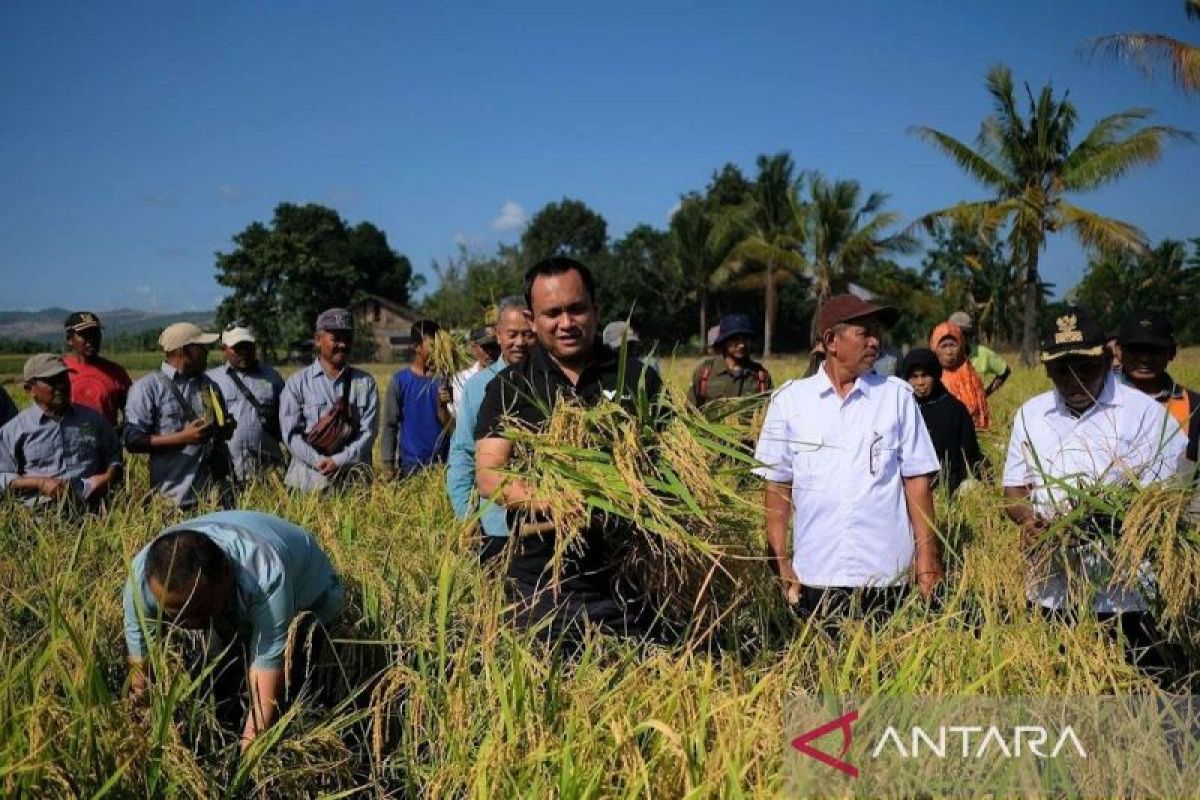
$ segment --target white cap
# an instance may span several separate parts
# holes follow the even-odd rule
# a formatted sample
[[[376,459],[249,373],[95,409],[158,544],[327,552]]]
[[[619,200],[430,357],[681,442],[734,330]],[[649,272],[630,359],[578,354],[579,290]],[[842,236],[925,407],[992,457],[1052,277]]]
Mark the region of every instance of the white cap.
[[[256,339],[248,327],[236,326],[225,329],[221,336],[221,342],[223,346],[231,347],[244,342],[256,343]]]
[[[168,353],[192,344],[208,346],[218,341],[219,337],[216,333],[205,333],[202,328],[192,323],[186,322],[179,322],[168,326],[163,330],[159,338],[159,343],[164,352]]]

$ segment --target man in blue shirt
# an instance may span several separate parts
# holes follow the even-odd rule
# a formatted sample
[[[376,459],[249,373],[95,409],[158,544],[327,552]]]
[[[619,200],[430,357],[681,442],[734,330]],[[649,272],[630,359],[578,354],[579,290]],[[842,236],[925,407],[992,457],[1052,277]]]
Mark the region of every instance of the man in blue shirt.
[[[459,413],[450,444],[447,473],[447,491],[456,515],[460,520],[469,518],[476,512],[475,469],[475,430],[478,414],[489,383],[508,366],[524,362],[535,338],[527,313],[527,306],[522,298],[515,296],[501,299],[496,330],[501,357],[472,377],[463,386]],[[484,534],[480,554],[481,564],[502,552],[509,536],[505,508],[485,499],[479,503],[479,515]]]
[[[381,454],[385,470],[393,476],[398,472],[405,478],[433,464],[444,462],[447,455],[453,418],[450,412],[451,397],[448,388],[429,372],[429,361],[434,337],[440,329],[436,322],[422,319],[411,327],[413,358],[411,366],[399,371],[391,379],[385,399],[384,429],[381,444]]]
[[[147,686],[146,635],[160,619],[186,629],[211,631],[210,652],[226,653],[235,661],[248,651],[251,704],[242,735],[243,748],[274,722],[284,701],[286,654],[293,673],[303,682],[311,649],[297,646],[292,654],[286,653],[290,628],[294,619],[308,611],[319,625],[329,627],[341,611],[345,593],[329,559],[309,532],[281,518],[255,511],[226,511],[205,515],[166,529],[134,557],[123,597],[125,639],[129,656],[132,696],[139,700]]]

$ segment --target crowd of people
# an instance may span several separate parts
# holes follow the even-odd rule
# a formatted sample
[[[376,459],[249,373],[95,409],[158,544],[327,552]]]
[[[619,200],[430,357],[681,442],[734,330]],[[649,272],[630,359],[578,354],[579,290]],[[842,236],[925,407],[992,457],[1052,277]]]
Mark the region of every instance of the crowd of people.
[[[253,330],[237,321],[218,335],[182,321],[161,331],[162,366],[133,383],[124,369],[102,356],[102,326],[96,314],[78,311],[65,320],[66,359],[47,352],[28,358],[21,377],[32,404],[20,412],[0,389],[0,491],[33,508],[54,504],[99,511],[121,480],[125,453],[148,455],[152,493],[187,512],[208,498],[228,509],[180,522],[157,535],[134,559],[125,594],[125,629],[135,696],[147,686],[145,634],[160,620],[240,640],[242,660],[251,694],[242,737],[247,743],[273,722],[285,700],[284,649],[290,624],[299,613],[328,626],[339,616],[344,590],[312,534],[276,516],[237,508],[243,487],[273,471],[299,492],[329,491],[370,479],[381,401],[374,377],[350,363],[355,323],[346,309],[330,308],[315,318],[314,361],[286,379],[260,360]],[[828,620],[849,613],[889,614],[912,589],[931,599],[945,576],[936,530],[934,492],[954,493],[992,473],[976,434],[996,425],[988,402],[1012,374],[1004,359],[975,340],[971,316],[961,311],[935,327],[926,346],[899,353],[884,342],[901,311],[847,294],[832,297],[817,309],[812,358],[807,376],[776,387],[768,368],[753,359],[754,324],[746,314],[727,314],[709,335],[709,350],[692,371],[687,397],[707,413],[740,398],[767,404],[753,472],[763,480],[768,564],[796,613]],[[479,521],[481,564],[502,564],[515,622],[558,638],[591,624],[628,636],[650,636],[654,614],[617,567],[614,528],[635,523],[596,514],[560,564],[547,499],[513,473],[513,427],[538,431],[560,403],[631,402],[638,394],[659,398],[663,381],[627,321],[603,328],[592,273],[578,261],[551,257],[527,271],[523,295],[501,300],[495,324],[469,332],[474,363],[449,382],[434,375],[431,362],[436,322],[413,325],[411,364],[391,377],[383,397],[382,478],[393,481],[445,463],[447,493],[458,518]],[[1025,402],[1015,416],[1001,475],[1007,513],[1031,547],[1072,505],[1072,491],[1094,483],[1154,484],[1194,470],[1200,433],[1200,396],[1174,382],[1167,370],[1177,347],[1166,319],[1134,313],[1110,339],[1083,308],[1060,314],[1041,342],[1041,360],[1054,388]],[[1163,643],[1147,602],[1153,584],[1132,588],[1112,582],[1103,545],[1092,540],[1071,547],[1070,557],[1030,571],[1029,602],[1067,620],[1085,611],[1114,620],[1137,659]],[[206,371],[209,348],[219,343],[225,363]]]

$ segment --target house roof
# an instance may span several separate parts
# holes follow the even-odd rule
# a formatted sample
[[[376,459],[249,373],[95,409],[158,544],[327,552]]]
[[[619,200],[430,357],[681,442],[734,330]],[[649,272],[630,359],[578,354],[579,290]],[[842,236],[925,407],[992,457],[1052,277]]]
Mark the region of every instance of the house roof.
[[[414,321],[418,320],[420,316],[418,312],[411,308],[382,296],[373,294],[368,294],[360,301],[353,306],[354,309],[359,309],[369,302],[376,302],[390,311],[398,315]]]

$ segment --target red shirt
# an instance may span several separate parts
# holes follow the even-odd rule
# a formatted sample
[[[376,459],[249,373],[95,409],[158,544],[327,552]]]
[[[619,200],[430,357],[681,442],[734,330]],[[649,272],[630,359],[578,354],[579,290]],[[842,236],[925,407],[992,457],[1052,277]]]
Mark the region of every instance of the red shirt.
[[[132,382],[126,370],[114,362],[98,357],[94,363],[85,363],[72,354],[64,357],[70,377],[72,402],[95,410],[107,419],[115,428],[118,424],[118,418],[125,405],[126,396]]]

